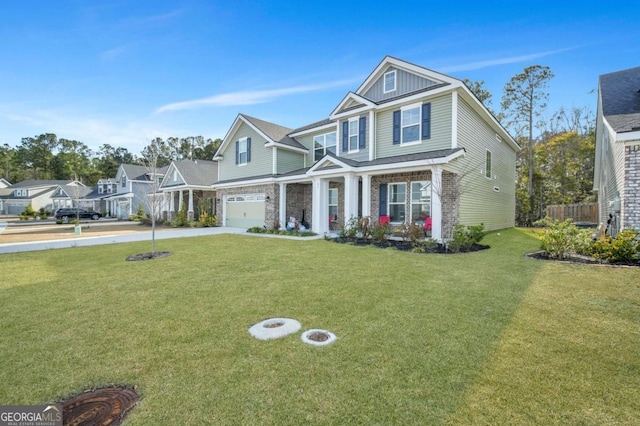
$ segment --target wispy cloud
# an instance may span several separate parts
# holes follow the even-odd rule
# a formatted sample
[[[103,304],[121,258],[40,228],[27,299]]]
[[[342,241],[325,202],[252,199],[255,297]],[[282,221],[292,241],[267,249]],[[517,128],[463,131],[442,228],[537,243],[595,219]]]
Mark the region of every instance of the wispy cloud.
[[[104,51],[100,54],[100,58],[104,61],[110,61],[114,60],[123,55],[129,50],[129,45],[124,45],[119,47],[118,47]]]
[[[578,47],[569,47],[571,48],[566,48],[549,51],[533,53],[531,54],[499,58],[467,63],[458,65],[441,67],[438,69],[443,72],[449,72],[466,71],[513,63],[526,62],[536,59],[560,53],[576,49]]]
[[[188,110],[197,109],[205,107],[237,106],[258,104],[272,101],[280,97],[295,94],[315,92],[333,88],[342,87],[354,83],[355,79],[349,79],[311,85],[304,85],[267,90],[241,91],[226,93],[198,99],[167,104],[156,109],[155,113],[160,113],[169,111]]]

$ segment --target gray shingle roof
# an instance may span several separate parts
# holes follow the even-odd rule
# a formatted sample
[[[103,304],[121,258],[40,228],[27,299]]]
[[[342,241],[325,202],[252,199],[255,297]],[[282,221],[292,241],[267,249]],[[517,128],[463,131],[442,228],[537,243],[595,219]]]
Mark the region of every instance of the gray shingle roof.
[[[608,122],[616,132],[620,133],[640,130],[640,67],[629,69],[607,74],[601,75],[599,79],[600,90],[603,114],[606,118]]]
[[[39,187],[48,186],[66,185],[74,181],[70,180],[26,180],[13,184],[10,188],[14,189],[19,188]]]
[[[204,160],[183,160],[178,162],[174,162],[174,165],[184,179],[187,186],[188,185],[208,186],[216,182],[217,177],[217,171],[218,163],[216,162]]]
[[[133,180],[148,180],[146,176],[148,170],[145,166],[130,164],[122,164],[123,171],[124,171],[128,179]]]
[[[273,141],[296,148],[307,149],[296,140],[288,136],[288,134],[292,133],[293,129],[285,127],[249,116],[241,114],[243,118],[244,118],[265,134],[268,137]]]
[[[303,126],[293,130],[291,133],[297,133],[303,131],[312,129],[316,127],[320,127],[329,124],[335,123],[335,120],[327,119],[325,119],[320,121]]]

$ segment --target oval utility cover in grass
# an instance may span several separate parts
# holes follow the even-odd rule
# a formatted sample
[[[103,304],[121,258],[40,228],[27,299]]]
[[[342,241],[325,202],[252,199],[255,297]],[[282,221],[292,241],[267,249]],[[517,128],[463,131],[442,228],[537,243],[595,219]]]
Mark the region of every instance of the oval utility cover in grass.
[[[261,340],[266,340],[280,338],[296,332],[301,328],[301,324],[297,320],[289,318],[269,318],[254,325],[249,328],[249,333],[254,337]]]
[[[337,338],[335,334],[329,331],[320,329],[311,329],[303,332],[301,338],[303,342],[311,345],[318,346],[322,346],[330,344],[334,342]]]
[[[118,387],[110,387],[85,392],[63,402],[63,419],[65,425],[120,425],[131,408],[135,405],[139,398],[138,394],[134,389]]]

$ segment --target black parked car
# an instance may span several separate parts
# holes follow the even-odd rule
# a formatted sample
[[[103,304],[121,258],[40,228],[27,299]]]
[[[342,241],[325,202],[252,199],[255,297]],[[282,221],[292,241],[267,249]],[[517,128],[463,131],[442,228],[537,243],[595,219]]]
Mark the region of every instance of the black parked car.
[[[78,218],[83,219],[89,218],[93,220],[99,220],[102,216],[100,213],[79,208],[60,208],[55,211],[54,216],[57,221],[62,221],[62,223],[67,223],[71,220],[74,220]]]

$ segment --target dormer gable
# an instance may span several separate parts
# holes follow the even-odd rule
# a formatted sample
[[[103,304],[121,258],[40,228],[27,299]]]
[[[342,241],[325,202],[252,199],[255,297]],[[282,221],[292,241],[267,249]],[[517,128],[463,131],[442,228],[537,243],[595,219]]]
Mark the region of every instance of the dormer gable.
[[[338,118],[361,113],[374,107],[376,105],[371,101],[353,92],[349,92],[338,105],[330,115],[330,119],[333,120]]]
[[[356,94],[376,103],[434,88],[434,86],[461,85],[460,81],[432,70],[422,67],[388,56],[386,56],[357,90]]]

